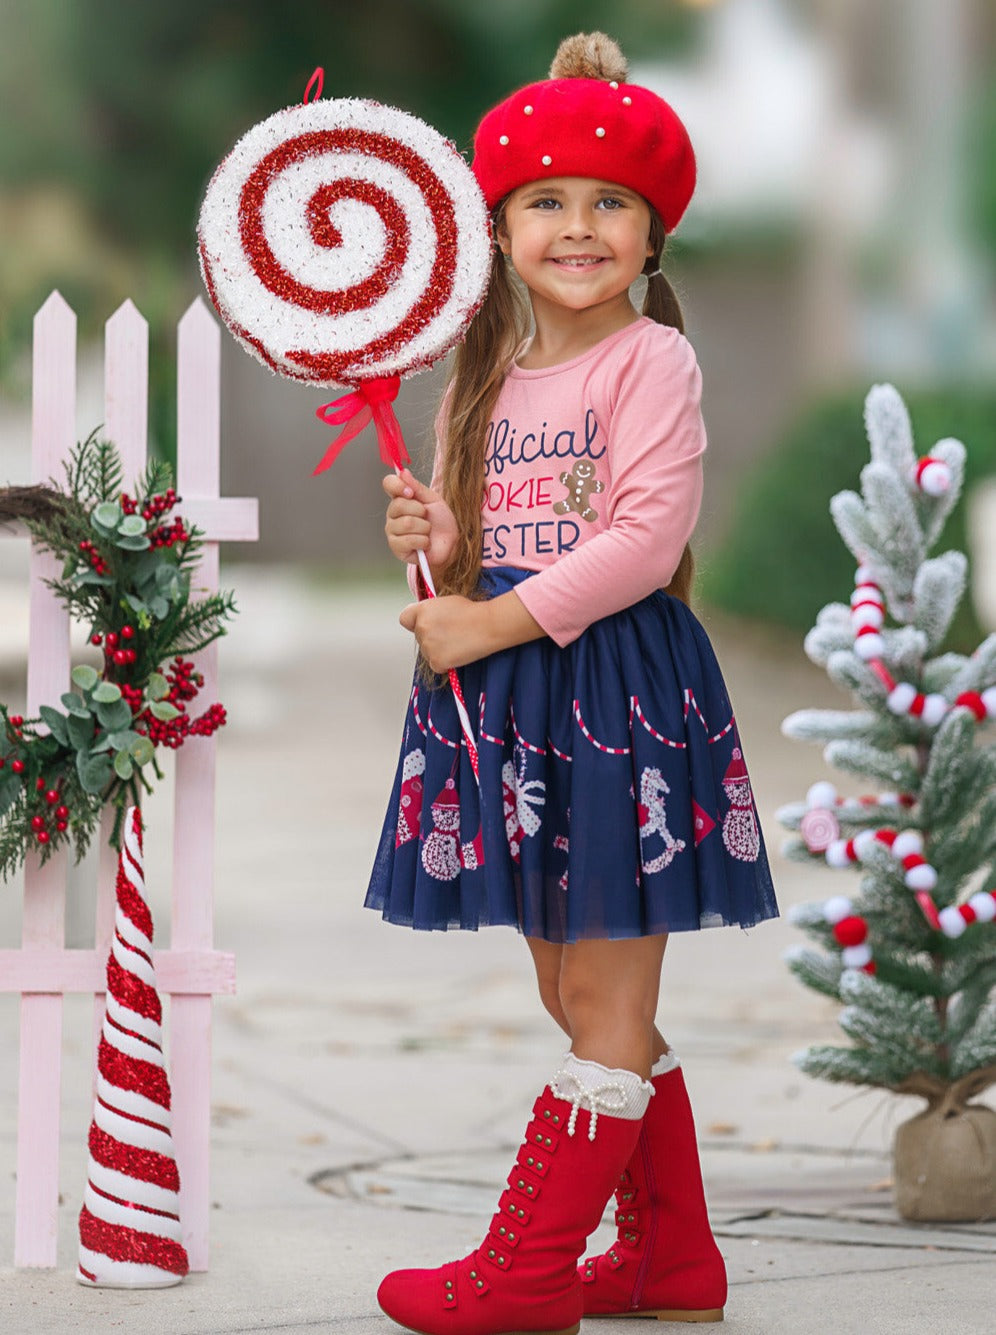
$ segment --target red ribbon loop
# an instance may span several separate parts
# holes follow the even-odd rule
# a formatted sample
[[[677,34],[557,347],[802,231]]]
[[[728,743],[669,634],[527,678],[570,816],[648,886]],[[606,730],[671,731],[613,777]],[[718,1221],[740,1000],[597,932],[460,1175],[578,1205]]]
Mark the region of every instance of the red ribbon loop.
[[[410,462],[400,425],[390,404],[397,397],[400,387],[400,377],[390,376],[360,382],[353,391],[319,408],[315,414],[328,425],[344,425],[342,431],[331,443],[322,459],[313,471],[313,476],[329,468],[347,443],[362,431],[372,419],[376,427],[381,460],[388,466],[400,469]]]
[[[303,99],[305,105],[311,100],[317,101],[321,98],[323,89],[324,73],[323,67],[316,67],[306,87]],[[310,100],[309,95],[315,88],[314,98]]]

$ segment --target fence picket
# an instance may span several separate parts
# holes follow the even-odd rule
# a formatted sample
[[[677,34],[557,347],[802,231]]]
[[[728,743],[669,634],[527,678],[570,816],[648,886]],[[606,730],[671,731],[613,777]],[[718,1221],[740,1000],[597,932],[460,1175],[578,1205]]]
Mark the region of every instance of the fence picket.
[[[18,1107],[19,1128],[16,1199],[15,1264],[25,1266],[52,1266],[56,1262],[63,995],[57,994],[22,995]],[[59,473],[60,465],[74,441],[76,390],[76,317],[59,293],[53,292],[34,319],[32,479],[40,483]],[[52,556],[33,550],[30,562],[29,658],[27,682],[27,706],[29,715],[65,690],[69,672],[69,618],[44,581],[59,572]],[[58,853],[42,868],[32,856],[25,865],[22,947],[26,954],[64,946],[66,858]]]

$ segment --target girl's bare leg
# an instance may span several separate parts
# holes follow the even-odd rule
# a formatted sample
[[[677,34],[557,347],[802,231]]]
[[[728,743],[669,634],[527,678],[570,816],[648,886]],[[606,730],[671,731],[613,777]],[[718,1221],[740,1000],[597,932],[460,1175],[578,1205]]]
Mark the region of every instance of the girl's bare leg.
[[[630,1069],[648,1079],[651,1065],[670,1048],[655,1026],[661,967],[668,936],[662,935],[619,941],[586,941],[562,946],[535,938],[527,938],[536,971],[542,1004],[569,1038],[576,1057],[597,1061],[608,1067]]]

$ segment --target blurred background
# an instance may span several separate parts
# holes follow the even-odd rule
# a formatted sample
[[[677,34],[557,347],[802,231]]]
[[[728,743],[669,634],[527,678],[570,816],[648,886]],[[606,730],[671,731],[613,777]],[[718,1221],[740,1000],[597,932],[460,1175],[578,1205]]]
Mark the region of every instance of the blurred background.
[[[970,447],[969,495],[948,536],[953,546],[972,542],[965,523],[986,531],[987,479],[996,469],[996,12],[990,0],[512,0],[330,0],[303,10],[259,0],[171,0],[169,6],[96,0],[0,0],[0,482],[27,479],[31,320],[51,288],[58,288],[79,314],[82,340],[80,434],[99,423],[102,323],[129,296],[151,322],[151,432],[161,454],[172,450],[175,321],[201,289],[193,241],[197,212],[210,174],[241,133],[276,109],[298,101],[315,65],[325,66],[325,96],[366,96],[408,108],[468,150],[479,114],[517,85],[542,76],[562,35],[601,26],[622,42],[633,76],[670,100],[688,126],[699,157],[700,185],[667,260],[703,367],[711,451],[698,550],[704,596],[716,607],[804,630],[823,601],[846,595],[854,565],[832,530],[826,504],[833,491],[854,483],[866,453],[860,407],[870,383],[891,379],[909,401],[921,454],[939,435],[960,435]],[[312,482],[308,474],[327,442],[312,410],[329,395],[280,382],[224,336],[223,491],[261,497],[261,541],[231,559],[303,563],[320,576],[385,572],[377,452],[364,440],[349,448],[332,473]],[[399,405],[410,446],[427,445],[440,377],[438,370],[407,382]],[[959,633],[969,641],[978,631],[969,608]]]

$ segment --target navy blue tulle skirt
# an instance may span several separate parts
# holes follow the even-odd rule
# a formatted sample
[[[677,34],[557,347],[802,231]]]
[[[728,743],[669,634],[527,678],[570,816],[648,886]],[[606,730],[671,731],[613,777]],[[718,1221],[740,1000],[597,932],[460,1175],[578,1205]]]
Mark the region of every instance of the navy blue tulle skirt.
[[[596,622],[564,649],[545,637],[461,668],[465,699],[478,733],[480,784],[475,780],[449,685],[432,688],[416,677],[406,716],[399,764],[365,903],[390,921],[419,929],[476,928],[500,923],[557,944],[591,938],[620,939],[720,925],[751,926],[778,913],[758,818],[730,701],[708,638],[689,608],[660,591],[621,612]],[[485,590],[494,597],[528,577],[531,572],[501,567],[484,571]]]

